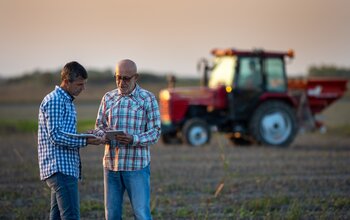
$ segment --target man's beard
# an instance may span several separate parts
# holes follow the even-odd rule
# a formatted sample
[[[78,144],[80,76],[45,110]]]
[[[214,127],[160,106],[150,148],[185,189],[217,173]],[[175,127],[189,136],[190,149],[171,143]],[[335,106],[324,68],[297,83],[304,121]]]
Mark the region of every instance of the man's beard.
[[[123,95],[127,94],[128,88],[125,88],[119,87],[118,90],[119,93]]]

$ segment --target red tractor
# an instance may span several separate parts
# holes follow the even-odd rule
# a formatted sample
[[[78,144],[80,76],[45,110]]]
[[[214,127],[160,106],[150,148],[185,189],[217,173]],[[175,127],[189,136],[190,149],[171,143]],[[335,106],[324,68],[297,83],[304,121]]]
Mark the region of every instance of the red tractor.
[[[211,66],[206,59],[202,59],[198,64],[199,69],[203,72],[203,85],[199,87],[181,88],[171,88],[162,90],[159,95],[162,124],[162,138],[164,143],[169,143],[180,140],[192,146],[200,146],[210,142],[212,131],[226,133],[227,137],[235,144],[241,145],[258,144],[273,146],[287,146],[293,142],[301,125],[308,125],[313,128],[321,128],[322,124],[314,117],[335,100],[340,98],[346,90],[347,81],[340,79],[322,79],[288,80],[285,66],[286,60],[294,58],[294,53],[291,49],[287,52],[278,52],[259,50],[213,49],[212,54],[214,58]]]

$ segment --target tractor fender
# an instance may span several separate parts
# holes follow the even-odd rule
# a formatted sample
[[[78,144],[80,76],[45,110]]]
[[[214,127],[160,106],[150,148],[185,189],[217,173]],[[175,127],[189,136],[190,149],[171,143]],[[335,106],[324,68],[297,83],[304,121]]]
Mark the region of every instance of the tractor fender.
[[[260,95],[259,101],[259,105],[267,101],[280,101],[284,102],[289,105],[293,108],[295,109],[298,107],[298,103],[297,100],[288,94],[286,93],[266,93],[261,96]]]

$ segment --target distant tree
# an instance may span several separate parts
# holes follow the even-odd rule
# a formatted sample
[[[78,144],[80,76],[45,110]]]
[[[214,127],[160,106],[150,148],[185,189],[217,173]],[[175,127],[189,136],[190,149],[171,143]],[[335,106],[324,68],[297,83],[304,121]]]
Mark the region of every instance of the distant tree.
[[[0,84],[33,84],[43,86],[49,86],[59,85],[60,81],[60,70],[49,71],[45,71],[35,70],[35,71],[24,73],[23,75],[5,79],[0,79]],[[110,84],[114,84],[115,82],[113,77],[114,75],[114,71],[110,69],[102,70],[91,69],[87,69],[88,73],[88,84],[92,86],[98,86]],[[167,79],[166,75],[162,75],[150,72],[144,71],[139,72],[140,76],[139,81],[142,84],[156,84],[159,86],[166,88],[167,86]],[[178,77],[176,86],[188,86],[199,85],[199,79],[195,78],[184,78]]]
[[[110,69],[102,70],[88,69],[88,81],[89,85],[101,85],[110,83],[114,81],[113,76],[113,71]]]
[[[319,66],[311,66],[308,70],[308,76],[315,77],[315,76],[320,77],[340,77],[350,79],[350,68],[339,67],[332,65],[323,65]]]
[[[139,77],[140,82],[145,83],[166,83],[166,77],[162,75],[160,76],[161,75],[156,75],[152,73],[148,72],[142,72],[138,73],[140,74],[140,79]]]
[[[103,84],[114,83],[114,73],[113,71],[109,69],[110,70],[103,70],[105,71],[97,70],[88,70],[89,78],[89,84],[94,85],[99,85]],[[142,83],[155,83],[166,82],[166,80],[164,76],[160,76],[153,73],[147,72],[140,72],[140,77],[139,81]]]
[[[60,78],[59,71],[51,71],[53,72],[35,70],[35,71],[23,74],[23,75],[10,78],[6,79],[7,83],[11,84],[26,83],[34,83],[38,85],[56,85],[60,82]]]

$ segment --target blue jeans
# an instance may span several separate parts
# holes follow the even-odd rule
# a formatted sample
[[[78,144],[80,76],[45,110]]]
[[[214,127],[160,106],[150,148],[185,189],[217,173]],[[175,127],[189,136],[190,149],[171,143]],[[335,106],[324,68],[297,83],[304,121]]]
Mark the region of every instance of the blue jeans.
[[[78,188],[78,179],[72,176],[66,175],[58,172],[46,179],[46,184],[50,187],[51,191],[51,201],[50,218],[51,220],[62,219],[66,220],[67,219],[80,219],[79,195]]]
[[[138,220],[148,220],[152,219],[150,209],[150,165],[140,170],[132,171],[112,171],[105,168],[104,171],[104,184],[105,206],[105,218],[108,220],[118,220],[122,219],[123,201],[123,196],[126,189],[133,209],[134,214],[134,218]]]

